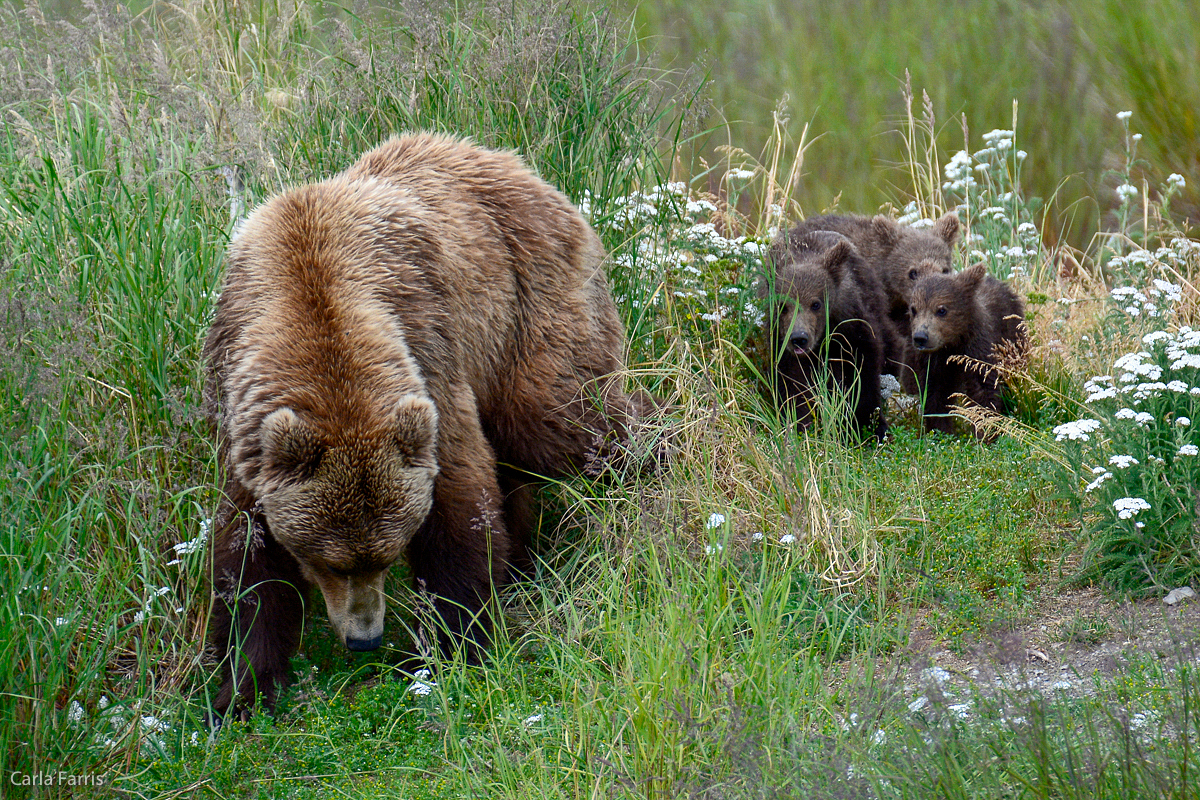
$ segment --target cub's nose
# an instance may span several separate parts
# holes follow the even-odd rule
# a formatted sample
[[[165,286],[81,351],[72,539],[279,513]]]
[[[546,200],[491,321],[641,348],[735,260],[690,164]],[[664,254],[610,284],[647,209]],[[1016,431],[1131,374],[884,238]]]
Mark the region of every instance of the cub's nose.
[[[809,334],[806,332],[798,332],[791,335],[790,342],[791,346],[795,349],[800,350],[807,348],[810,340]]]
[[[929,340],[928,332],[919,331],[913,333],[912,338],[913,344],[919,349],[924,349],[928,346]]]

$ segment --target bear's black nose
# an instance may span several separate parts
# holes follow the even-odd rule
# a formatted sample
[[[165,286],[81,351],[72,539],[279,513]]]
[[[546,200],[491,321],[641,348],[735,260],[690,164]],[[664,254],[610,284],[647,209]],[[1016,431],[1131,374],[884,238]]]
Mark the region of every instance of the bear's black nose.
[[[802,349],[806,348],[810,340],[809,335],[805,332],[797,332],[792,335],[790,341],[791,346],[796,349]]]
[[[345,643],[348,650],[358,652],[372,651],[380,647],[382,640],[382,635],[369,639],[361,639],[347,638]]]
[[[928,345],[929,338],[927,332],[914,332],[912,336],[913,343],[917,348],[922,349]]]

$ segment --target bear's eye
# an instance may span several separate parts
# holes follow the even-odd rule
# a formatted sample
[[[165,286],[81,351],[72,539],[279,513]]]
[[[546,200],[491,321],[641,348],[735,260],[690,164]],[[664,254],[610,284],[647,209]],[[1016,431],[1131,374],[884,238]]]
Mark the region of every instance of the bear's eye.
[[[913,269],[908,274],[909,279],[915,281],[918,276],[917,270]]]
[[[943,274],[951,274],[952,270],[950,267],[945,267],[942,271]]]
[[[915,317],[916,315],[916,311],[915,307],[910,306],[908,310],[910,315]]]
[[[942,306],[937,309],[936,314],[938,317],[942,317],[946,316],[947,312],[947,307]]]
[[[821,301],[814,301],[811,305],[811,311],[817,312],[821,310],[822,306]]]

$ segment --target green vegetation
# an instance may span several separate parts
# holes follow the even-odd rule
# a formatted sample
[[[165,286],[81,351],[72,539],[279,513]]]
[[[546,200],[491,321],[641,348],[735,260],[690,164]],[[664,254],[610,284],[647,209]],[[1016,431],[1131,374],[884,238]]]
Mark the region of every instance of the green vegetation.
[[[572,5],[517,3],[502,15],[455,3],[388,13],[323,5],[199,0],[140,11],[88,2],[77,28],[7,5],[0,16],[0,415],[0,750],[4,796],[277,797],[1114,797],[1197,794],[1196,677],[1189,650],[1090,677],[1091,693],[1039,693],[1015,683],[955,693],[908,651],[917,614],[940,646],[960,651],[1005,634],[1064,579],[1093,579],[1135,594],[1196,577],[1194,488],[1197,372],[1179,326],[1196,323],[1196,243],[1173,237],[1169,214],[1183,211],[1200,177],[1096,206],[1113,212],[1112,231],[1084,252],[1061,253],[1023,226],[1040,223],[1040,207],[1026,196],[1031,174],[1066,175],[1047,139],[1001,131],[951,146],[976,184],[942,187],[948,151],[920,107],[901,117],[903,180],[886,196],[915,223],[962,203],[975,250],[1026,296],[1034,350],[1010,363],[1012,417],[982,421],[1002,434],[995,444],[919,433],[913,414],[896,411],[886,446],[849,446],[830,430],[798,435],[764,398],[756,278],[771,231],[797,212],[787,126],[774,126],[759,159],[735,149],[707,172],[719,193],[665,180],[703,172],[682,160],[702,91],[657,69],[621,17]],[[506,623],[486,665],[441,664],[429,677],[398,673],[416,602],[397,569],[385,648],[367,655],[344,652],[315,608],[279,710],[211,731],[204,722],[216,670],[202,648],[208,617],[207,534],[218,499],[213,440],[203,421],[199,354],[234,217],[276,189],[337,171],[386,134],[415,126],[465,133],[488,145],[513,148],[582,206],[612,252],[611,280],[630,335],[632,378],[671,402],[672,451],[664,475],[582,477],[544,488],[537,576],[504,592]],[[1171,128],[1141,106],[1110,133],[1110,110],[1078,104],[1071,141],[1130,186],[1141,173],[1132,132]],[[1152,439],[1112,403],[1120,386],[1157,382],[1137,408],[1155,414]],[[873,131],[846,125],[811,147],[860,156]],[[1107,635],[1104,620],[1079,617],[1063,626],[1062,639],[1085,644]],[[1098,415],[1105,438],[1056,440],[1055,427]],[[1121,354],[1144,350],[1134,366],[1162,375],[1127,382],[1112,368]],[[1084,491],[1112,455],[1133,455],[1140,463]],[[927,30],[949,49],[965,47],[950,19]],[[1142,496],[1152,507],[1123,520],[1114,499]],[[841,67],[887,76],[888,64],[842,58]],[[1136,10],[1116,36],[1148,37]],[[1161,101],[1164,116],[1188,106],[1185,93]],[[1125,135],[1114,163],[1095,154]],[[1013,8],[1012,26],[1035,12]]]
[[[1030,154],[1023,172],[1027,196],[1043,198],[1050,215],[1036,220],[1046,241],[1088,247],[1096,230],[1111,228],[1116,205],[1113,143],[1121,125],[1114,115],[1131,109],[1144,135],[1135,186],[1159,187],[1172,172],[1185,176],[1188,188],[1172,209],[1194,221],[1200,217],[1200,163],[1196,156],[1200,121],[1200,8],[1186,0],[1158,0],[1133,6],[1120,0],[1054,0],[1032,3],[978,0],[967,5],[899,0],[844,0],[832,3],[773,0],[735,0],[714,6],[674,0],[651,0],[637,4],[639,22],[660,50],[686,64],[698,58],[707,66],[716,118],[731,121],[732,134],[721,128],[704,149],[730,142],[754,152],[771,138],[777,104],[786,96],[786,129],[793,140],[807,144],[795,195],[809,215],[836,204],[843,209],[866,214],[908,192],[909,153],[900,134],[908,115],[901,93],[910,74],[917,115],[931,120],[941,152],[950,156],[990,129],[1015,129],[1018,146]]]

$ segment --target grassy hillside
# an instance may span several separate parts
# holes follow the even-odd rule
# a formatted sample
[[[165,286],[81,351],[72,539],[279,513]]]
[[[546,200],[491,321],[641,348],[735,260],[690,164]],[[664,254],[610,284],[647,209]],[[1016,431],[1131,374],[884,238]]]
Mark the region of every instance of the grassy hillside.
[[[919,117],[928,109],[941,151],[952,154],[990,129],[1015,129],[1017,146],[1030,153],[1024,174],[1027,196],[1041,198],[1050,214],[1037,220],[1046,239],[1086,248],[1095,232],[1113,225],[1120,158],[1118,112],[1132,110],[1142,135],[1135,185],[1155,189],[1172,173],[1184,175],[1189,186],[1173,207],[1178,219],[1200,220],[1200,122],[1194,109],[1200,106],[1200,8],[1184,0],[1157,0],[1132,6],[1119,0],[1058,0],[1030,3],[984,0],[967,3],[849,0],[830,3],[738,0],[716,6],[667,0],[638,3],[638,22],[660,52],[686,63],[699,59],[709,72],[715,130],[702,149],[730,143],[721,121],[729,120],[734,144],[756,153],[772,133],[774,113],[783,114],[791,139],[809,144],[795,194],[810,214],[836,203],[843,209],[866,214],[889,202],[902,206],[912,189],[905,176],[906,149],[896,132],[907,118],[902,93],[909,75]]]
[[[1169,223],[1199,181],[1163,179],[1113,206],[1109,233],[1081,252],[1050,248],[1025,187],[1046,152],[1003,130],[946,147],[917,101],[900,125],[903,190],[893,196],[913,223],[957,207],[972,232],[959,259],[984,260],[1027,299],[1033,351],[1010,365],[1009,418],[980,421],[1003,435],[986,447],[968,437],[922,436],[911,412],[892,410],[894,437],[881,448],[848,445],[834,429],[797,433],[760,392],[763,345],[756,283],[773,230],[809,207],[788,173],[797,142],[782,124],[703,174],[683,157],[707,95],[697,81],[661,70],[629,20],[605,9],[549,4],[411,6],[396,12],[313,4],[201,0],[141,9],[87,2],[70,25],[30,7],[0,9],[0,407],[0,743],[2,796],[275,797],[1114,797],[1196,794],[1196,678],[1187,660],[1132,658],[1080,697],[1009,688],[956,695],[942,688],[936,654],[1002,638],[1064,585],[1095,584],[1121,597],[1150,597],[1200,576],[1195,545],[1200,346],[1195,334],[1200,247]],[[672,462],[662,474],[579,477],[543,488],[537,576],[504,592],[505,625],[486,665],[441,664],[427,677],[399,673],[417,605],[401,566],[393,577],[384,648],[368,655],[344,652],[316,607],[279,710],[213,731],[204,724],[218,671],[203,647],[209,618],[208,536],[218,502],[214,444],[200,414],[200,347],[220,284],[224,247],[236,218],[276,190],[338,171],[389,133],[420,127],[469,134],[485,145],[514,148],[583,208],[611,251],[610,278],[630,339],[631,380],[668,400],[673,411],[634,440],[641,447],[671,436]],[[1142,187],[1135,132],[1152,130],[1143,109],[1124,119],[1077,107],[1122,185]],[[1089,636],[1102,621],[1077,619],[1063,636]],[[911,633],[918,625],[934,641],[929,651]]]

